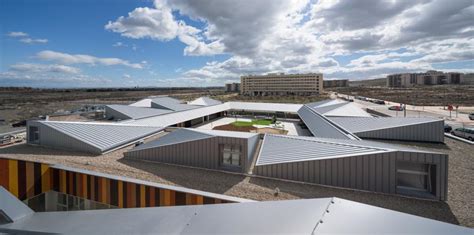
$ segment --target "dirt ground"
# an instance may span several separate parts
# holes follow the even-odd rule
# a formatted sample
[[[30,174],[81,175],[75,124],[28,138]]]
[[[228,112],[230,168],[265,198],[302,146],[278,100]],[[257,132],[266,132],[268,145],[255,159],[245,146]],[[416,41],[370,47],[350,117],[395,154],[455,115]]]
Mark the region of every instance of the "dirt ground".
[[[423,106],[443,106],[445,105],[474,106],[474,86],[470,85],[440,85],[436,86],[424,86],[409,88],[399,88],[377,87],[355,87],[333,88],[329,90],[349,95],[369,97],[375,99],[388,100],[394,102],[412,105]]]
[[[0,118],[6,119],[6,124],[16,123],[15,122],[40,116],[44,116],[52,114],[58,111],[70,111],[79,109],[85,105],[108,104],[128,104],[150,96],[163,95],[167,95],[174,96],[178,98],[184,97],[188,94],[192,94],[197,97],[205,95],[217,95],[223,93],[222,89],[218,88],[209,89],[205,88],[176,88],[148,89],[135,90],[129,89],[42,89],[20,88],[0,88]]]
[[[64,165],[145,180],[172,185],[176,185],[195,189],[256,200],[278,200],[307,198],[338,197],[398,211],[469,227],[474,227],[474,160],[474,146],[449,139],[446,139],[445,144],[432,144],[397,142],[405,145],[409,145],[415,148],[441,152],[449,154],[449,180],[448,201],[444,202],[432,201],[343,189],[254,177],[249,177],[237,174],[228,173],[163,164],[142,162],[124,159],[123,152],[132,147],[124,148],[108,154],[97,156],[91,156],[79,153],[31,146],[23,144],[0,148],[0,156],[9,158],[30,160]],[[280,191],[279,195],[274,197],[274,192],[277,187]]]

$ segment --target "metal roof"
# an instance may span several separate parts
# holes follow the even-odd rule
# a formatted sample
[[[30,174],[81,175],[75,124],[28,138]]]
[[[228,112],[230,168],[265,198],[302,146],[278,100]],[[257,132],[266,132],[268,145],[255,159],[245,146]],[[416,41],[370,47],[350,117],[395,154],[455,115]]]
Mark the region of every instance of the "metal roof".
[[[225,111],[229,109],[227,102],[223,104],[216,105],[210,106],[205,106],[189,110],[182,111],[178,112],[174,112],[158,116],[146,118],[138,120],[133,120],[122,122],[125,123],[137,125],[156,126],[168,126],[180,123],[194,119],[203,117],[209,115]]]
[[[30,209],[27,205],[19,200],[7,190],[2,186],[0,184],[0,212],[3,212],[3,214],[0,213],[0,222],[1,220],[2,215],[6,215],[11,222],[14,222],[19,220],[34,213],[34,211]]]
[[[346,117],[344,116],[355,117],[373,117],[356,104],[352,102],[343,101],[335,99],[337,100],[326,100],[318,102],[311,103],[306,105],[310,107],[317,112],[326,116],[341,116]]]
[[[164,128],[143,126],[131,125],[84,122],[71,122],[49,121],[37,121],[73,138],[92,146],[103,152],[113,149],[136,140],[149,136],[162,130]]]
[[[293,113],[297,113],[298,111],[302,106],[301,104],[296,104],[274,103],[266,103],[246,102],[227,102],[228,106],[229,104],[229,109],[238,110],[254,111],[267,112],[280,112]]]
[[[327,118],[320,114],[318,112],[306,105],[304,105],[298,110],[298,114],[302,120],[306,125],[312,134],[317,137],[328,138],[351,139],[359,139],[359,138],[331,121]]]
[[[12,223],[0,225],[0,232],[32,232],[78,234],[230,234],[337,234],[457,234],[473,234],[472,229],[420,217],[337,198],[313,199],[219,204],[187,206],[116,209],[57,212],[38,212]]]
[[[129,106],[140,107],[146,107],[150,108],[151,107],[151,103],[152,99],[150,98],[144,98],[146,99],[142,99],[129,105]]]
[[[214,137],[215,136],[195,131],[188,129],[186,129],[182,128],[184,129],[179,129],[165,135],[161,137],[160,138],[138,146],[129,151],[136,151],[146,149],[159,147],[181,143],[198,140],[210,138]]]
[[[155,140],[141,145],[134,148],[129,151],[136,151],[146,149],[159,147],[192,141],[210,138],[219,136],[223,137],[244,138],[248,139],[259,134],[256,133],[250,133],[229,131],[211,130],[180,128]]]
[[[123,114],[131,118],[132,119],[139,119],[154,116],[156,116],[172,112],[172,111],[164,109],[150,108],[144,107],[140,107],[125,105],[107,105],[107,107]]]
[[[391,149],[383,148],[366,144],[359,145],[357,140],[350,143],[343,143],[333,139],[323,139],[312,137],[304,137],[276,135],[271,135],[267,134],[264,138],[256,164],[256,166],[284,163],[306,161],[311,160],[328,159],[352,156],[394,151]]]
[[[208,97],[201,97],[187,103],[191,105],[208,106],[213,105],[222,104],[222,102],[214,99],[212,99]]]
[[[250,138],[260,134],[256,133],[243,132],[231,131],[215,130],[199,129],[188,129],[197,132],[203,133],[215,136],[229,137],[240,138]]]
[[[398,127],[414,125],[425,123],[444,121],[442,119],[434,118],[429,118],[425,117],[421,118],[413,117],[372,117],[368,118],[358,117],[330,117],[329,119],[342,126],[351,132],[355,133],[376,130]]]
[[[183,104],[180,100],[169,97],[156,97],[158,98],[153,98],[151,101],[151,107],[155,108],[155,107],[167,109],[175,111],[180,111],[198,108],[199,106],[190,105],[186,104]]]

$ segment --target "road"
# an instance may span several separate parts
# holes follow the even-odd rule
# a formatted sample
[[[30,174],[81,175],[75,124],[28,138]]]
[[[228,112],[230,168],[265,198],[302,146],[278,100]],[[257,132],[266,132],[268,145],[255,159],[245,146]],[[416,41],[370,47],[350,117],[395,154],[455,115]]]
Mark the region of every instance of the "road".
[[[462,113],[457,113],[453,110],[451,113],[447,110],[443,110],[443,107],[433,106],[420,106],[406,105],[406,113],[403,111],[397,111],[389,110],[388,107],[401,104],[395,102],[385,101],[385,105],[376,104],[369,102],[356,99],[354,96],[350,96],[342,94],[338,94],[339,97],[348,97],[354,100],[354,102],[364,109],[368,108],[384,114],[388,116],[397,117],[403,117],[406,115],[406,117],[425,117],[440,118],[445,120],[445,123],[455,128],[462,127],[467,127],[474,128],[474,121],[468,119],[468,114]],[[331,94],[331,98],[336,98],[336,94]]]

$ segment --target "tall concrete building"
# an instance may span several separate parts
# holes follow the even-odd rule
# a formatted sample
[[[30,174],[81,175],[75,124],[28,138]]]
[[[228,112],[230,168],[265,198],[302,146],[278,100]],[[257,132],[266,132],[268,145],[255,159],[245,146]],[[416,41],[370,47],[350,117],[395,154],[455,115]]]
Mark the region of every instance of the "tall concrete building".
[[[323,82],[323,86],[324,88],[335,87],[348,87],[349,85],[349,80],[347,79],[341,79],[337,80],[324,80]]]
[[[406,87],[418,85],[432,85],[455,84],[461,84],[463,79],[463,74],[454,72],[446,73],[439,71],[430,70],[425,73],[410,73],[394,74],[387,76],[387,87]]]
[[[241,76],[241,94],[255,96],[278,95],[311,95],[320,94],[323,90],[323,74],[321,73],[295,74],[273,73],[272,74],[262,75],[257,75]]]
[[[226,83],[225,86],[225,92],[239,92],[240,90],[240,84],[238,83]]]

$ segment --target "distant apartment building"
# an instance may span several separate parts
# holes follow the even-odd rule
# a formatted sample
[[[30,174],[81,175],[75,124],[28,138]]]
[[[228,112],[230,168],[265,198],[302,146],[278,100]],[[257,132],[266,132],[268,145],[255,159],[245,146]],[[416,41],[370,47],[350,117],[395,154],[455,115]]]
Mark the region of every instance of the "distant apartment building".
[[[323,86],[324,88],[337,87],[348,87],[349,85],[349,80],[347,79],[343,79],[339,80],[324,80],[323,82]]]
[[[387,76],[387,87],[407,87],[419,85],[433,85],[454,84],[461,84],[463,79],[463,74],[461,73],[452,72],[446,73],[439,71],[430,70],[424,73],[410,73],[394,74]]]
[[[239,92],[240,90],[240,83],[229,83],[225,84],[225,92]]]
[[[278,73],[280,74],[272,73],[274,74],[241,76],[241,94],[246,95],[255,96],[278,95],[313,95],[320,94],[323,90],[323,74],[319,73],[297,74],[290,74]]]

